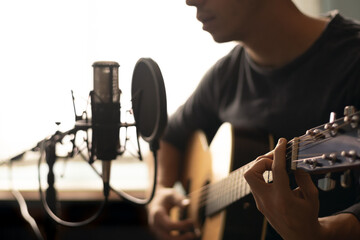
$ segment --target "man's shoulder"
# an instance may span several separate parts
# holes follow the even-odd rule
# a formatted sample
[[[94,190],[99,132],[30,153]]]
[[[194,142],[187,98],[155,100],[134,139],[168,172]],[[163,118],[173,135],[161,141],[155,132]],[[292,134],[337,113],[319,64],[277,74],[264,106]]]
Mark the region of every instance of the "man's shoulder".
[[[339,13],[336,13],[331,16],[331,20],[326,30],[318,42],[318,46],[320,46],[321,52],[322,54],[318,55],[319,57],[323,56],[323,60],[326,62],[333,62],[339,66],[344,65],[345,70],[350,68],[348,66],[352,65],[358,67],[359,62],[360,46],[360,22],[356,20],[345,17]]]
[[[331,20],[329,24],[329,27],[333,35],[342,35],[344,38],[345,36],[360,40],[360,21],[358,20],[346,17],[337,12],[330,14]]]

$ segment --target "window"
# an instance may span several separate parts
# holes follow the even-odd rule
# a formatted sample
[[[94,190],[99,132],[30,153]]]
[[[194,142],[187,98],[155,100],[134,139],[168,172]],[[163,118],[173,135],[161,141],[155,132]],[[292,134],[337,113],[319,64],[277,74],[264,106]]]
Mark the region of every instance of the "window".
[[[208,33],[201,30],[201,25],[195,18],[195,8],[186,6],[185,1],[153,0],[133,0],[129,1],[105,0],[50,1],[46,0],[16,0],[0,2],[0,29],[1,33],[0,44],[0,104],[1,108],[0,127],[0,161],[31,147],[46,136],[53,134],[58,129],[65,131],[74,126],[74,114],[72,104],[71,89],[74,93],[78,114],[85,109],[89,91],[93,89],[92,63],[96,61],[115,61],[119,63],[119,87],[123,91],[122,110],[129,106],[132,71],[137,60],[142,57],[150,57],[158,63],[164,78],[168,103],[168,112],[171,113],[182,103],[195,87],[206,70],[220,57],[229,51],[233,44],[216,44]],[[61,126],[56,126],[54,122],[61,122]]]

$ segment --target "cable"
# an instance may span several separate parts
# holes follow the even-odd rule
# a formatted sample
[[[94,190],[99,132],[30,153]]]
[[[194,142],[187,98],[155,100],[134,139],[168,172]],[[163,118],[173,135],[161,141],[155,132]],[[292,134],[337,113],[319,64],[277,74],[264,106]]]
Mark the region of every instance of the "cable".
[[[156,188],[157,170],[157,154],[155,149],[154,151],[152,151],[154,159],[154,172],[153,185],[151,193],[148,199],[142,199],[134,197],[122,191],[118,191],[112,188],[111,189],[112,191],[122,198],[139,205],[145,205],[151,202],[155,194]]]
[[[144,199],[137,198],[135,197],[130,195],[123,191],[119,191],[115,189],[109,185],[111,191],[112,191],[120,197],[125,200],[131,203],[134,203],[140,205],[145,205],[151,202],[155,194],[156,189],[157,169],[157,152],[154,148],[152,151],[154,158],[154,170],[153,185],[151,193],[149,197],[150,198]],[[102,177],[102,174],[91,164],[89,164],[90,166],[99,177]],[[85,161],[86,161],[86,159],[84,155],[80,152],[80,154]]]
[[[22,195],[18,190],[13,187],[12,174],[12,163],[10,160],[9,165],[9,173],[10,171],[9,177],[10,175],[11,191],[12,195],[14,196],[17,201],[19,205],[21,214],[25,221],[27,221],[34,232],[37,238],[37,239],[41,240],[45,240],[44,239],[36,222],[33,217],[32,217],[28,211],[27,205],[25,200]]]
[[[37,239],[42,240],[44,239],[41,234],[36,222],[29,213],[28,210],[27,205],[23,197],[19,191],[15,189],[12,189],[11,192],[12,194],[16,199],[18,203],[20,208],[21,214],[25,220],[29,223],[35,234],[37,238]]]
[[[43,157],[45,148],[44,145],[47,141],[43,141],[40,148],[40,157],[38,163],[38,176],[39,188],[40,198],[44,208],[48,215],[56,222],[61,225],[69,227],[78,227],[86,225],[92,222],[99,217],[103,210],[108,200],[108,197],[105,193],[104,200],[101,205],[97,212],[89,218],[82,221],[74,222],[66,221],[57,216],[51,209],[48,204],[45,198],[44,197],[43,191],[41,185],[41,176],[40,171],[41,161]]]

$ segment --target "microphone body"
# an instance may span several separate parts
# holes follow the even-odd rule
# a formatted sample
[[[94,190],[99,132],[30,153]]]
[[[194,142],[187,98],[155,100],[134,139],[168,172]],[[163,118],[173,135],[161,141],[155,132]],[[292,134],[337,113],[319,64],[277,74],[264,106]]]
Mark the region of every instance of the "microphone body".
[[[91,93],[92,125],[92,156],[103,161],[102,167],[103,171],[103,177],[104,187],[109,185],[111,160],[115,159],[118,155],[120,122],[120,98],[121,92],[118,85],[118,72],[119,64],[116,62],[96,62],[93,64],[94,72],[94,89]]]
[[[112,160],[116,158],[118,152],[119,140],[120,118],[120,96],[121,92],[118,86],[118,70],[119,64],[115,62],[96,62],[93,64],[94,72],[94,89],[91,95],[92,121],[93,134],[92,137],[92,142],[96,158],[102,160]]]

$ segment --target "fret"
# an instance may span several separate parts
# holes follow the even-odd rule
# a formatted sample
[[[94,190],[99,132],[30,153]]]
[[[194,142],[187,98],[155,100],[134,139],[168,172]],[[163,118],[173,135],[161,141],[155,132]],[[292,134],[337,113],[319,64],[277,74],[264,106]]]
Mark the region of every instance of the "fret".
[[[221,183],[220,181],[217,185],[216,183],[216,191],[213,196],[214,206],[215,208],[219,208],[218,207],[220,203],[219,196],[221,189]]]
[[[232,203],[251,193],[250,187],[244,178],[244,174],[248,169],[254,165],[256,161],[254,160],[229,174],[229,176],[221,180],[216,183],[209,185],[209,189],[206,201],[206,215],[210,215],[215,213],[223,209]],[[272,177],[271,171],[266,171],[264,174],[264,178],[266,182],[271,181]]]
[[[246,194],[246,188],[244,187],[246,187],[243,180],[243,177],[241,177],[241,182],[242,196],[245,196]],[[245,172],[245,169],[244,170]]]
[[[224,205],[225,205],[230,201],[231,197],[231,175],[228,179],[227,177],[225,181],[226,183],[226,195],[223,197],[225,198],[224,201]]]
[[[230,191],[229,198],[227,202],[227,204],[228,204],[234,201],[235,200],[236,188],[236,174],[234,173],[232,174],[230,174],[228,178],[229,190]]]
[[[245,189],[245,195],[249,194],[250,192],[250,188],[248,184],[247,185],[246,181],[244,181]]]
[[[241,180],[243,176],[244,170],[243,168],[240,168],[238,172],[239,172],[238,182],[239,194],[238,198],[240,199],[244,194],[242,187],[242,182]]]
[[[250,168],[255,162],[252,162],[230,173],[228,177],[221,180],[216,183],[209,185],[208,193],[206,203],[206,215],[210,215],[215,213],[221,210],[232,203],[247,195],[251,192],[249,186],[243,176],[246,170]]]
[[[237,195],[236,193],[236,198],[239,199],[241,195],[240,182],[240,180],[239,180],[241,177],[241,171],[237,171],[235,172],[236,178],[236,189]]]
[[[230,204],[228,203],[231,202],[232,190],[232,186],[231,182],[232,178],[231,176],[225,180],[226,182],[226,187],[227,193],[225,197],[224,205]]]
[[[237,200],[237,190],[238,192],[237,183],[237,176],[235,173],[233,176],[232,183],[233,181],[232,187],[233,185],[233,189],[232,200],[233,202]]]
[[[221,181],[220,186],[221,184],[220,191],[220,195],[218,199],[219,199],[219,205],[217,206],[221,207],[223,204],[223,199],[225,194],[224,181],[225,180]]]
[[[234,183],[235,189],[235,199],[238,199],[240,195],[240,187],[239,189],[240,183],[239,184],[240,175],[240,171],[234,171],[234,174],[235,178],[234,176],[235,180],[234,178],[235,185]]]
[[[227,178],[225,180],[225,185],[224,187],[226,194],[224,194],[223,199],[223,205],[226,205],[229,201],[231,194],[231,186],[230,181],[231,183],[231,177]]]

